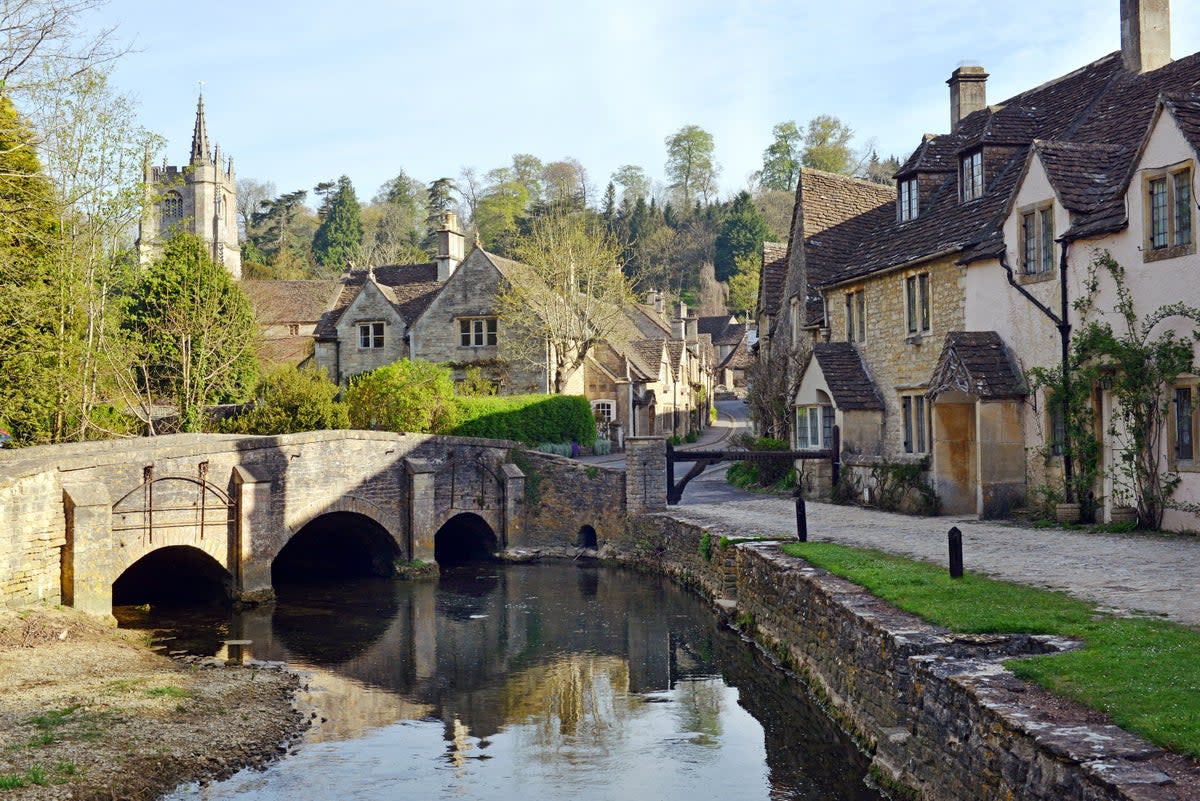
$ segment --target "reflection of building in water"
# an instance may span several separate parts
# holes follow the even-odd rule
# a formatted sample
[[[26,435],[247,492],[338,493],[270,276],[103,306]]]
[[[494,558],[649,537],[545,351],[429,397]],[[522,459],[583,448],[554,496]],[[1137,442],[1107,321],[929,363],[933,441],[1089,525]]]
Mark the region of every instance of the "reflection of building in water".
[[[254,658],[284,660],[302,667],[320,664],[319,682],[333,691],[331,718],[354,714],[359,705],[369,724],[336,723],[329,731],[357,730],[399,719],[390,715],[439,718],[447,723],[447,736],[453,738],[456,719],[476,738],[488,738],[507,724],[530,721],[582,739],[602,737],[614,715],[626,715],[637,701],[626,696],[672,689],[679,678],[713,674],[711,641],[716,624],[699,601],[658,580],[615,570],[598,570],[586,596],[578,593],[577,568],[489,568],[440,582],[401,582],[338,588],[339,594],[357,596],[349,607],[309,601],[303,610],[275,614],[275,623],[286,619],[285,628],[273,627],[270,612],[244,614],[235,635],[254,642],[245,649]],[[347,633],[364,635],[357,647],[336,646],[339,664],[313,651],[323,639],[336,639]],[[361,700],[348,698],[357,685],[363,687]],[[374,601],[369,594],[383,591],[388,594]],[[392,616],[377,617],[381,608]]]

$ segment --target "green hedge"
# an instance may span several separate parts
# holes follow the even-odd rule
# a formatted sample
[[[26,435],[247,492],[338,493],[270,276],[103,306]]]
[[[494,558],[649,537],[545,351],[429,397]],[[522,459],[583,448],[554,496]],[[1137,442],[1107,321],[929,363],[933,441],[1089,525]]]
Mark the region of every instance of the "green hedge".
[[[549,442],[577,442],[582,446],[590,446],[595,438],[596,427],[590,404],[583,396],[538,395],[518,395],[520,396],[456,397],[460,412],[459,423],[449,433],[461,436],[516,440],[532,445]]]

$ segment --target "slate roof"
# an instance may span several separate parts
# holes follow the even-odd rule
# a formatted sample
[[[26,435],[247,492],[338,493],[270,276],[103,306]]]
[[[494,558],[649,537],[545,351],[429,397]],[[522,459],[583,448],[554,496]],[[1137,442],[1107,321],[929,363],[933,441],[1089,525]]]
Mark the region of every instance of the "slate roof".
[[[261,324],[315,323],[321,318],[322,314],[332,306],[339,292],[339,282],[335,280],[242,280],[240,285],[254,308],[257,320]]]
[[[857,245],[842,237],[848,248],[832,248],[831,270],[822,278],[811,279],[826,287],[942,254],[956,253],[963,264],[1003,253],[1002,223],[1034,142],[1047,153],[1066,196],[1089,210],[1073,216],[1071,238],[1117,230],[1128,222],[1105,197],[1129,181],[1132,162],[1163,95],[1187,136],[1200,135],[1200,106],[1195,97],[1200,88],[1200,54],[1188,55],[1151,72],[1136,74],[1125,71],[1119,51],[1059,78],[965,117],[953,133],[925,138],[897,173],[896,178],[922,177],[919,214],[914,220],[898,221],[893,203],[862,215]],[[975,201],[959,202],[956,168],[961,155],[984,146],[984,195]],[[1057,142],[1086,146],[1104,145],[1091,151],[1100,160],[1092,172],[1096,187],[1062,181],[1068,159],[1084,155],[1067,147],[1054,148]]]
[[[944,391],[956,389],[982,399],[1007,399],[1024,397],[1027,393],[1026,385],[1000,335],[994,331],[960,331],[947,334],[938,363],[930,380],[930,396],[934,397]]]
[[[437,280],[437,263],[407,265],[390,265],[377,267],[372,270],[354,270],[344,274],[341,279],[341,291],[331,309],[323,315],[316,327],[314,335],[318,340],[336,339],[338,321],[372,275],[384,296],[407,324],[411,325],[431,303],[443,286]]]
[[[852,344],[845,342],[816,343],[813,348],[813,356],[820,366],[835,405],[842,410],[883,410],[884,406],[874,383],[870,377],[858,351]]]
[[[779,307],[787,272],[787,244],[772,242],[763,242],[763,266],[760,281],[761,310],[763,314],[776,315]]]

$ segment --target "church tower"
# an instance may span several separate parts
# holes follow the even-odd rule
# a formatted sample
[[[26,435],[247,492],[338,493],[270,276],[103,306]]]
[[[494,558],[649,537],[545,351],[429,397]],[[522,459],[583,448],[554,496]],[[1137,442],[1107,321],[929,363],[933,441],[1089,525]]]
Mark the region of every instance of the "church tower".
[[[232,158],[223,159],[219,145],[210,150],[206,128],[203,95],[198,100],[189,164],[185,167],[168,166],[165,159],[161,166],[151,166],[148,158],[145,167],[146,202],[138,238],[139,261],[145,265],[161,254],[163,241],[173,232],[181,230],[194,233],[209,245],[212,258],[227,269],[236,279],[242,276],[236,212],[236,182]]]

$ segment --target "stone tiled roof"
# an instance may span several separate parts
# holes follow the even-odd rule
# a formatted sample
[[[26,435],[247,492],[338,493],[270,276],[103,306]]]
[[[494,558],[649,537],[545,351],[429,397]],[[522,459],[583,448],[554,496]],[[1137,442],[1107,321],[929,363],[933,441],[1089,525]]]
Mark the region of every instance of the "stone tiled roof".
[[[679,381],[683,355],[685,348],[685,343],[678,340],[667,340],[666,343],[670,368],[675,379]]]
[[[638,303],[626,306],[626,315],[644,338],[659,340],[671,337],[671,329],[653,307]]]
[[[749,350],[744,343],[739,343],[727,356],[723,362],[719,365],[719,369],[739,369],[746,370],[753,366],[755,359],[754,355]]]
[[[372,270],[354,270],[342,275],[341,282],[341,291],[332,307],[321,318],[315,330],[315,338],[320,339],[336,339],[338,321],[372,275],[384,296],[407,324],[411,325],[432,302],[443,285],[437,281],[437,263],[407,265],[390,265],[377,267]]]
[[[300,365],[313,355],[314,347],[314,340],[312,336],[302,335],[282,337],[260,338],[256,343],[255,350],[261,362],[265,364],[285,364]]]
[[[763,264],[760,284],[761,312],[765,314],[776,315],[779,307],[787,272],[787,247],[784,243],[763,242]]]
[[[1023,397],[1027,394],[1026,386],[1012,357],[999,334],[994,331],[948,332],[938,362],[930,381],[929,396],[934,397],[947,390],[958,390],[981,399],[1007,399]]]
[[[325,311],[332,307],[338,295],[340,284],[335,280],[242,280],[240,285],[254,308],[257,320],[261,324],[316,323]]]
[[[883,410],[884,406],[874,383],[870,377],[859,353],[852,344],[845,342],[833,342],[814,344],[813,355],[821,369],[835,405],[842,410]]]
[[[734,345],[742,341],[745,334],[745,325],[736,322],[736,318],[730,315],[700,316],[697,321],[698,334],[710,336],[714,345]]]
[[[1200,94],[1193,93],[1164,94],[1162,101],[1165,107],[1169,109],[1176,121],[1182,133],[1194,149],[1200,152]]]
[[[957,254],[963,264],[1000,253],[1002,223],[1033,142],[1109,146],[1092,151],[1101,159],[1094,172],[1103,173],[1103,191],[1090,198],[1087,190],[1071,202],[1090,203],[1093,208],[1072,227],[1071,237],[1095,234],[1126,225],[1126,220],[1099,196],[1110,190],[1112,181],[1128,182],[1132,161],[1156,111],[1160,94],[1177,100],[1183,129],[1195,123],[1200,134],[1200,106],[1188,98],[1200,90],[1200,54],[1188,55],[1151,72],[1136,74],[1125,71],[1118,51],[1069,74],[965,117],[953,133],[925,138],[895,176],[899,178],[922,176],[919,214],[914,220],[900,222],[892,208],[881,208],[864,214],[860,243],[833,257],[834,269],[820,283],[827,286],[942,254]],[[959,201],[956,174],[961,155],[984,146],[985,184],[983,198],[969,202]],[[1073,155],[1062,147],[1049,157],[1063,160]],[[1085,187],[1075,185],[1068,194]]]
[[[1034,142],[1034,148],[1060,201],[1072,214],[1072,227],[1068,235],[1075,235],[1086,227],[1091,230],[1099,223],[1123,223],[1125,215],[1123,192],[1132,149],[1127,146],[1103,143],[1048,142],[1039,140]]]
[[[659,376],[665,340],[661,339],[639,339],[629,343],[630,357],[643,368],[649,378],[655,379]]]

